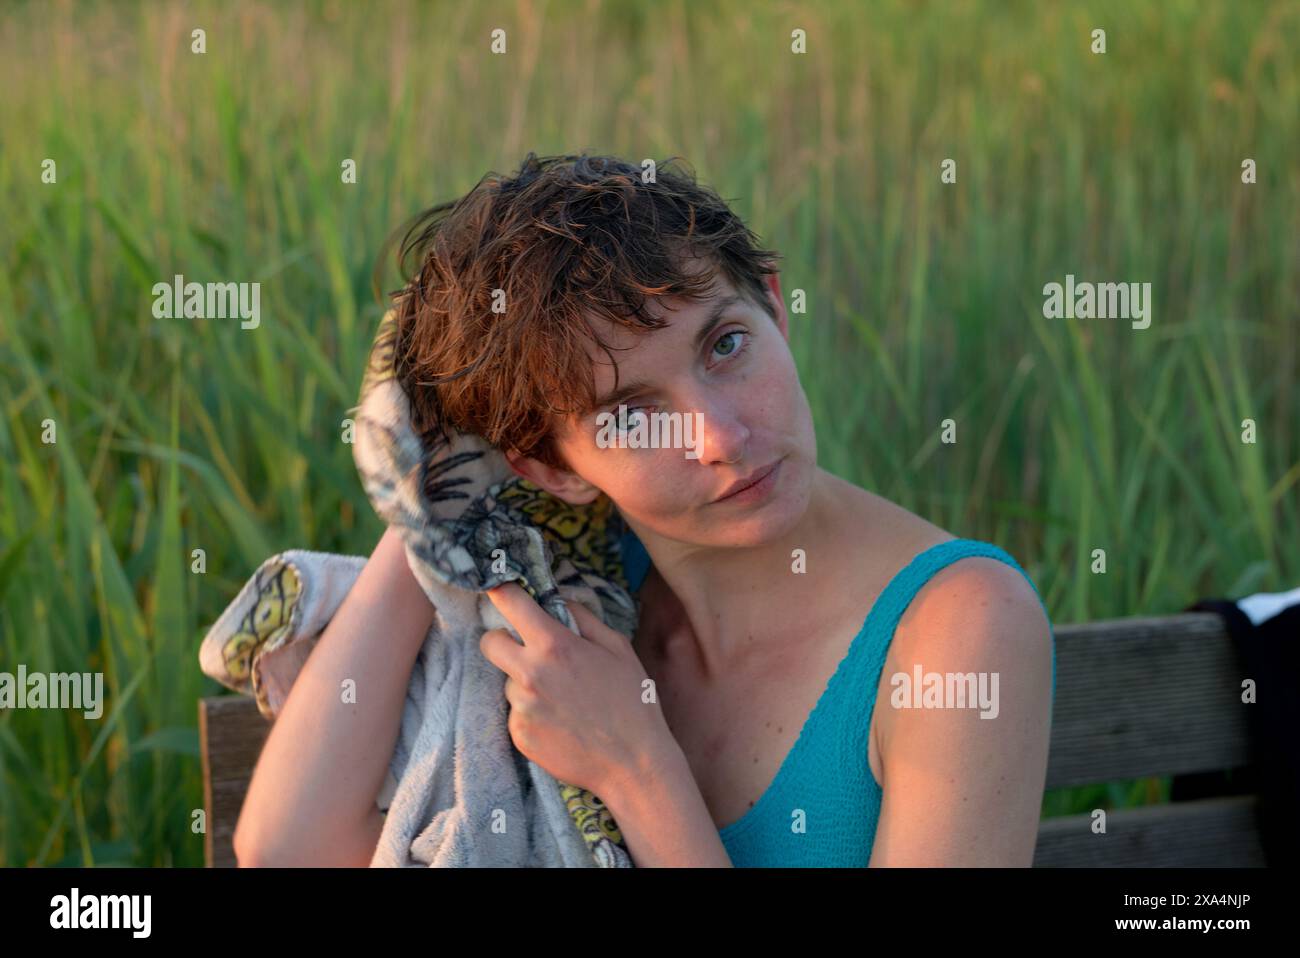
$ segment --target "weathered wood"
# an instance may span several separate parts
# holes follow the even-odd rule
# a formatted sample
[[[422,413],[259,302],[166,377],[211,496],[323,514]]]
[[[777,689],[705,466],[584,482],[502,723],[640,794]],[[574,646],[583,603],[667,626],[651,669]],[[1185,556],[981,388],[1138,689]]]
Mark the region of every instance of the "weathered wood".
[[[272,724],[260,714],[253,699],[242,696],[201,698],[199,705],[199,726],[207,833],[205,837],[205,864],[209,867],[233,867],[237,864],[232,843],[234,831],[253,769]]]
[[[1044,819],[1040,826],[1033,867],[1261,867],[1266,865],[1256,819],[1257,797],[1239,796],[1108,811],[1105,834],[1093,834],[1091,815],[1086,814]]]
[[[1048,788],[1242,767],[1251,763],[1246,707],[1241,701],[1241,680],[1246,677],[1219,614],[1200,612],[1153,618],[1128,618],[1057,627],[1057,683],[1047,777]]]

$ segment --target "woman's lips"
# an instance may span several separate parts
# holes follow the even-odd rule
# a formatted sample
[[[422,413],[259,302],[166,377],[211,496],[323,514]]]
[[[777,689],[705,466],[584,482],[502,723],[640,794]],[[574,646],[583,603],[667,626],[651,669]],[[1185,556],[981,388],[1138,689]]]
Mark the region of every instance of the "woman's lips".
[[[760,501],[770,493],[776,484],[784,457],[768,468],[766,473],[750,485],[731,494],[718,498],[714,503],[741,503],[750,504]]]

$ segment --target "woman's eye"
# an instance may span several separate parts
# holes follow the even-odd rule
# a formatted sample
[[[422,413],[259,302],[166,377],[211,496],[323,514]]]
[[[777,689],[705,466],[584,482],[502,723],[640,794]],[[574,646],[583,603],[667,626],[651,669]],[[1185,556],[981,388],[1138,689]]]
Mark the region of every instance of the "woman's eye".
[[[637,407],[622,407],[616,414],[618,417],[618,427],[620,431],[625,431],[636,426],[639,421],[648,416],[648,410],[654,407],[646,406],[639,406]]]
[[[716,355],[725,357],[737,353],[743,348],[737,338],[745,335],[743,330],[733,330],[719,338],[715,343],[713,347]],[[723,347],[720,352],[718,347]]]

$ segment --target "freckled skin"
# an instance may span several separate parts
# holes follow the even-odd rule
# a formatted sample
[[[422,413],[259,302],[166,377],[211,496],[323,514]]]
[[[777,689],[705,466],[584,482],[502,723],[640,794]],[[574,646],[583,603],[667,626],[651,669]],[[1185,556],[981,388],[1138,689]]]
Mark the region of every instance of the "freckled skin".
[[[808,509],[817,472],[816,436],[810,409],[788,341],[788,327],[778,281],[772,276],[768,294],[777,312],[777,321],[747,298],[732,305],[699,348],[694,344],[704,310],[687,300],[649,301],[647,310],[670,324],[647,333],[625,329],[597,318],[592,324],[617,360],[619,385],[636,380],[656,382],[655,392],[626,400],[628,406],[656,413],[701,414],[704,434],[697,443],[698,458],[687,458],[682,448],[603,448],[598,445],[597,411],[556,424],[556,445],[580,480],[571,487],[577,494],[607,494],[643,540],[654,535],[686,545],[744,547],[764,544],[795,527]],[[783,494],[762,510],[718,509],[714,502],[720,491],[719,473],[751,472],[783,457],[780,481]],[[613,389],[616,374],[607,354],[588,341],[598,396]],[[736,292],[729,281],[715,275],[713,294],[719,298]]]

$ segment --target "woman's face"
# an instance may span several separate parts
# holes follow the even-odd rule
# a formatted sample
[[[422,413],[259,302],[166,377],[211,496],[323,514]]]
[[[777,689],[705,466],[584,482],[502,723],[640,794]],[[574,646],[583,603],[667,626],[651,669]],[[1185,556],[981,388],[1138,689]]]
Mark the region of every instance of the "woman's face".
[[[615,373],[608,354],[590,342],[599,406],[587,415],[570,419],[555,431],[556,445],[574,473],[552,490],[572,501],[586,501],[604,491],[644,540],[646,533],[700,546],[750,546],[774,539],[794,527],[808,507],[816,464],[816,440],[810,411],[788,344],[788,321],[777,276],[767,276],[768,294],[777,314],[775,321],[760,306],[740,296],[719,272],[706,302],[674,301],[670,310],[653,300],[648,307],[669,326],[641,333],[601,320],[595,322],[619,365],[619,394],[612,396]],[[663,430],[660,440],[677,442],[677,448],[627,448],[637,413],[645,414],[649,426],[658,414],[677,413],[700,428],[685,432]],[[752,489],[728,497],[731,488],[774,467],[776,471]],[[629,414],[611,430],[607,412],[617,418],[621,401]]]

